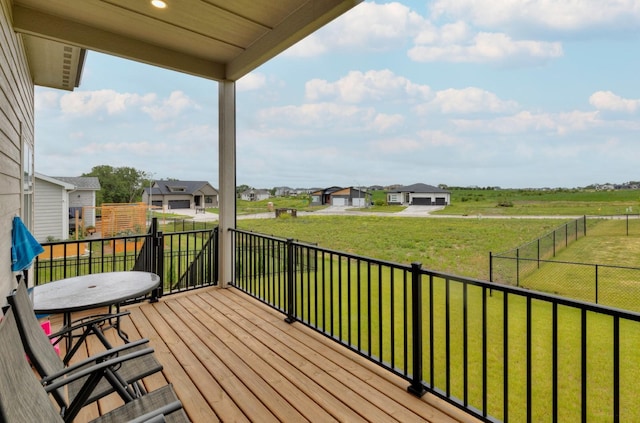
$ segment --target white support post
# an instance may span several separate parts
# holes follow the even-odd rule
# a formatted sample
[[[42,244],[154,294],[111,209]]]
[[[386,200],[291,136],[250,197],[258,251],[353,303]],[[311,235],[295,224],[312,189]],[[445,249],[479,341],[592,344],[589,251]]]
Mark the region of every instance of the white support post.
[[[219,286],[225,288],[234,281],[234,255],[231,229],[235,229],[236,221],[236,118],[235,81],[221,81],[219,85],[219,246]]]

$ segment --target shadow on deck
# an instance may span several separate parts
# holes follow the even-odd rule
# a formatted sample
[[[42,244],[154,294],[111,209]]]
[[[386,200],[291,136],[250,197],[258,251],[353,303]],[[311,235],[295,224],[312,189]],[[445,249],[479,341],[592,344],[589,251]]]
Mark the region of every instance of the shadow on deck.
[[[129,307],[131,314],[122,324],[131,339],[149,338],[155,354],[164,367],[163,373],[144,379],[147,390],[153,390],[168,382],[172,383],[190,418],[195,422],[235,421],[284,422],[366,421],[379,422],[443,422],[478,421],[462,411],[428,394],[419,399],[406,392],[407,382],[387,372],[355,354],[298,324],[287,324],[279,314],[235,289],[207,288],[165,297],[157,303],[146,303]],[[86,421],[122,402],[113,395],[102,400],[99,406],[86,407],[76,421]],[[97,347],[89,342],[87,352]],[[113,331],[106,332],[115,339]]]

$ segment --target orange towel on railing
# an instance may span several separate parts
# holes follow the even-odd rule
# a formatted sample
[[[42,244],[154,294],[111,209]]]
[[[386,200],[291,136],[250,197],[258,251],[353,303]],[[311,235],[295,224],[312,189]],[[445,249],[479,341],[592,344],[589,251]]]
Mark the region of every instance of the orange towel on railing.
[[[38,243],[23,223],[20,217],[15,216],[13,220],[11,254],[11,268],[13,272],[18,272],[28,268],[36,257],[38,255],[44,251],[43,247]]]

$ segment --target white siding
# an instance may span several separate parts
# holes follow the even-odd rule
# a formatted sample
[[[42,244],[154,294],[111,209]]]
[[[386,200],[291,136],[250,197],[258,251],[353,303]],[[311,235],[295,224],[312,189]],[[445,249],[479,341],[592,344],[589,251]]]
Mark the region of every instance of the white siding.
[[[82,219],[84,226],[95,226],[96,222],[95,213],[95,203],[96,193],[92,190],[77,190],[69,193],[69,207],[83,207],[83,214]]]
[[[22,166],[24,150],[23,142],[33,147],[34,141],[34,87],[29,73],[23,48],[11,26],[10,0],[0,0],[0,106],[2,114],[0,121],[0,257],[4,258],[0,263],[0,305],[5,303],[4,298],[15,285],[15,278],[11,271],[10,253],[12,218],[17,215],[24,217],[33,216],[32,212],[28,212],[23,209],[22,180]],[[25,221],[28,227],[33,229],[33,221]]]
[[[352,205],[356,207],[365,207],[366,203],[365,198],[353,198],[352,201]]]
[[[49,236],[59,240],[63,240],[68,238],[68,230],[69,226],[68,213],[68,195],[66,190],[63,186],[57,185],[36,177],[34,204],[35,203],[34,229],[33,233],[36,239],[40,242],[45,242]]]

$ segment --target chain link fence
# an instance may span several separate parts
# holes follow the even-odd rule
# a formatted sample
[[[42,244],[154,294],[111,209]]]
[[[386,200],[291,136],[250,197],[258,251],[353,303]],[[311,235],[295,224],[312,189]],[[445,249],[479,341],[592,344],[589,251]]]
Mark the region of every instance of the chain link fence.
[[[533,241],[503,253],[497,254],[490,253],[490,281],[549,293],[608,306],[640,312],[640,268],[552,260],[560,251],[587,234],[587,216],[574,220]],[[589,234],[593,236],[623,236],[640,235],[640,215],[627,215],[617,216],[589,216]]]

